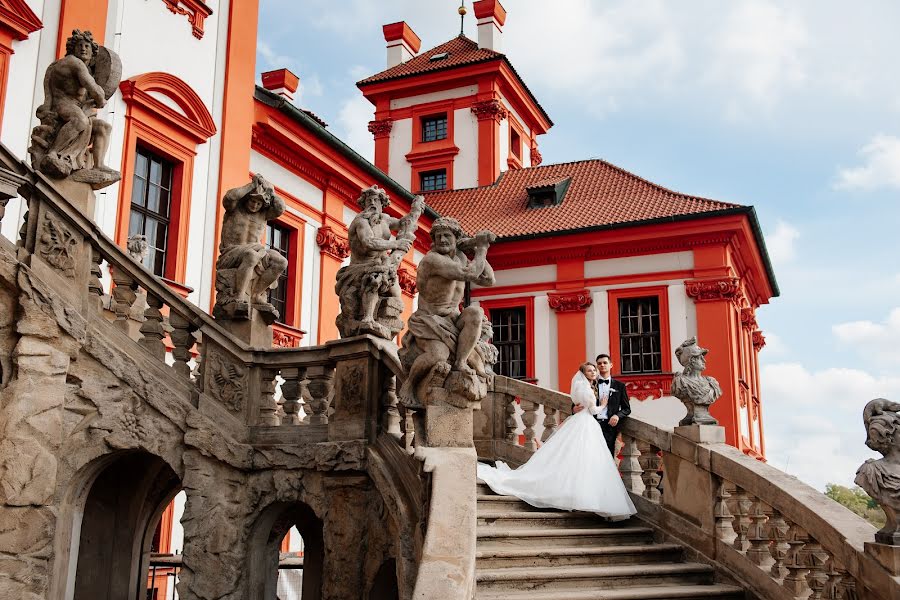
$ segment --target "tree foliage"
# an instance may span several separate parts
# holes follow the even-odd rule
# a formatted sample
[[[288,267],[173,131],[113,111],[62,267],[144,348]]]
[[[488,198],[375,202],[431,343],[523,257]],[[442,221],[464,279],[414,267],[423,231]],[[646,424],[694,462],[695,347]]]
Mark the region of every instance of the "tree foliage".
[[[827,484],[825,493],[828,497],[849,509],[858,515],[864,518],[876,527],[880,528],[884,526],[886,518],[883,511],[872,498],[867,495],[864,490],[857,486],[850,488],[836,484]]]

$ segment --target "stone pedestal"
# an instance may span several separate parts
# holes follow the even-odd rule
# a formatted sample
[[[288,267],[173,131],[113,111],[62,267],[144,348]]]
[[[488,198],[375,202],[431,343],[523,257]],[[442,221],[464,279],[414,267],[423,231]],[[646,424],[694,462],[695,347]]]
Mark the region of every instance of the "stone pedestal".
[[[674,428],[674,434],[682,437],[699,444],[725,443],[725,430],[723,426],[709,425],[701,425],[695,424],[691,425],[679,426]]]
[[[424,436],[425,445],[429,447],[474,447],[473,434],[473,408],[460,408],[444,402],[434,404],[430,404],[425,411],[424,422],[425,431]]]
[[[54,187],[72,204],[90,219],[94,218],[95,212],[96,196],[94,191],[88,183],[74,181],[71,179],[68,178],[59,180],[53,180]]]
[[[233,319],[221,317],[216,319],[225,329],[253,348],[263,348],[267,349],[272,347],[273,335],[273,330],[271,325],[267,323],[262,314],[256,308],[251,308],[249,318],[247,319]]]
[[[864,545],[865,552],[873,558],[894,576],[900,575],[900,546],[895,545],[891,545],[875,542],[866,542]]]

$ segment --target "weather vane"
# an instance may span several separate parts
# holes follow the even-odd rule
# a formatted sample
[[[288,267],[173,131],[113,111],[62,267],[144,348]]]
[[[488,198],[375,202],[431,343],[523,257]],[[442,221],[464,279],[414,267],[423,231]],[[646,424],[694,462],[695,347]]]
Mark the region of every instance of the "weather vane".
[[[467,12],[465,5],[465,0],[461,0],[460,8],[459,6],[458,11],[460,18],[460,36],[464,36],[464,18]]]

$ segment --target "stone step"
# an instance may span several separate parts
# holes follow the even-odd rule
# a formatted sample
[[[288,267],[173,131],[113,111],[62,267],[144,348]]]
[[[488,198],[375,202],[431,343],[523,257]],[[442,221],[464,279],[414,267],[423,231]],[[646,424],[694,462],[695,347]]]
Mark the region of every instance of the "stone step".
[[[477,592],[475,600],[676,600],[744,600],[745,596],[742,589],[734,586],[718,584],[709,585],[651,586],[632,587],[602,590],[587,590],[519,591],[513,592],[507,591]]]
[[[548,510],[536,511],[489,511],[485,510],[477,512],[477,524],[481,526],[494,527],[539,527],[543,528],[554,527],[564,528],[607,527],[622,527],[616,523],[603,521],[600,517],[591,513]]]
[[[493,526],[477,526],[476,533],[478,550],[485,550],[500,547],[532,547],[537,548],[556,547],[629,545],[649,544],[653,542],[653,530],[647,527],[631,526],[618,526],[612,527],[596,526],[580,528],[540,528],[504,527],[495,525]]]
[[[476,569],[491,569],[511,567],[543,567],[573,565],[617,565],[656,562],[677,562],[681,560],[683,548],[677,544],[661,543],[659,544],[608,546],[574,546],[548,547],[533,544],[521,547],[507,547],[487,549],[479,548],[476,552]]]
[[[476,570],[476,583],[478,591],[523,591],[532,590],[555,591],[576,589],[591,590],[631,587],[690,585],[705,585],[713,583],[714,570],[711,566],[699,563],[643,563],[627,565],[533,567],[523,567]]]
[[[493,494],[477,494],[476,498],[477,502],[477,507],[479,511],[483,510],[526,511],[537,511],[548,510],[532,506],[525,502],[514,496],[505,496]]]

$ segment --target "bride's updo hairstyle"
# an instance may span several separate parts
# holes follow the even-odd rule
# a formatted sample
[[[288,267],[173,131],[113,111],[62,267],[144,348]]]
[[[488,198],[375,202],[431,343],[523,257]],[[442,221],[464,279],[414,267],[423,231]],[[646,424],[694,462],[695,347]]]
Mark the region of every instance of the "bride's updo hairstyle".
[[[596,367],[593,362],[588,361],[586,362],[585,362],[579,366],[579,370],[586,378],[586,369],[589,367]]]

